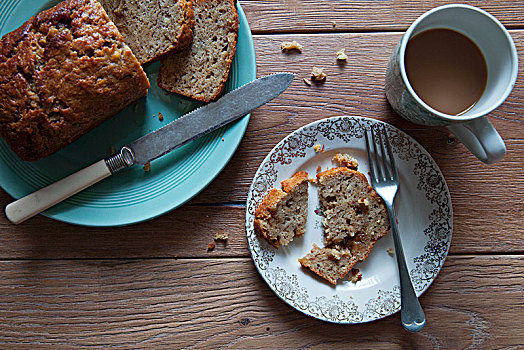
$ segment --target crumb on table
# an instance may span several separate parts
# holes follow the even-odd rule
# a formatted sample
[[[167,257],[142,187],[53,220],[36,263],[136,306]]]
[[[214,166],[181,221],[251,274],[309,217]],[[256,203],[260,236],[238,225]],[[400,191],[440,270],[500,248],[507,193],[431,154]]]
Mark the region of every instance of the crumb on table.
[[[345,53],[345,49],[340,49],[336,54],[336,59],[340,61],[347,61],[348,57]]]
[[[304,83],[308,86],[311,86],[311,81],[307,80],[309,79],[303,78]]]
[[[323,72],[323,68],[314,67],[312,68],[311,77],[313,81],[315,81],[320,82],[326,80],[327,75]]]
[[[214,239],[215,241],[220,240],[228,240],[228,234],[223,232],[217,232],[216,234],[215,232]]]
[[[216,243],[212,242],[208,244],[208,251],[211,251],[215,249],[215,244]]]
[[[294,40],[290,42],[282,42],[281,45],[281,50],[285,52],[287,51],[296,50],[300,52],[302,52],[302,45],[297,42],[297,41]]]

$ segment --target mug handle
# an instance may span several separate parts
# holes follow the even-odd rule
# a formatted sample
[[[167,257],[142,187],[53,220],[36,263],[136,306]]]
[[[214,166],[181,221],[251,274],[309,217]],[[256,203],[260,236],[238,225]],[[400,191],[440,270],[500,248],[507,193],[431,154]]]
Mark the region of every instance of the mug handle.
[[[497,131],[485,116],[463,123],[446,126],[478,159],[487,164],[495,163],[504,157],[506,152],[506,147],[503,140]]]

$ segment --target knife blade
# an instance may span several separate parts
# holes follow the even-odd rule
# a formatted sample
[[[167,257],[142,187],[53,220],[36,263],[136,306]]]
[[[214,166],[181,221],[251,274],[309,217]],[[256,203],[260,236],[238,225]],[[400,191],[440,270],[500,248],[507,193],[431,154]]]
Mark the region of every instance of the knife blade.
[[[145,135],[123,147],[118,154],[99,161],[52,184],[7,205],[5,211],[7,218],[13,223],[18,224],[51,207],[92,185],[123,169],[136,164],[143,165],[168,153],[231,122],[240,118],[278,96],[289,87],[295,75],[290,73],[277,73],[262,77],[244,85],[226,94],[216,101],[203,106],[185,115],[157,130]]]

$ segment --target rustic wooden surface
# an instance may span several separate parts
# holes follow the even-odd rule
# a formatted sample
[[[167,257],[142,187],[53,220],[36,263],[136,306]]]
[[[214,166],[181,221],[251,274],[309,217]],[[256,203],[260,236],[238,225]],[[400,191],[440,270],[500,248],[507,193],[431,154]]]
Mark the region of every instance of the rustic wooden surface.
[[[523,246],[524,190],[524,65],[520,64],[518,81],[510,98],[489,117],[507,143],[508,155],[500,162],[490,167],[477,161],[446,129],[421,127],[404,121],[392,111],[384,97],[384,74],[390,53],[406,27],[424,11],[450,1],[240,0],[253,31],[259,76],[280,71],[294,72],[299,76],[283,95],[254,112],[244,139],[230,163],[208,187],[186,205],[152,221],[126,227],[109,229],[77,227],[39,216],[20,226],[10,225],[4,215],[0,219],[0,348],[77,348],[81,347],[286,349],[393,348],[439,349],[456,348],[521,348],[524,344],[524,250]],[[274,145],[290,132],[312,121],[336,115],[363,115],[391,123],[417,139],[432,155],[443,172],[451,192],[454,212],[454,229],[450,255],[435,282],[421,298],[429,323],[421,333],[411,335],[402,329],[398,314],[366,325],[343,326],[324,323],[305,316],[282,303],[260,278],[249,256],[244,227],[246,193],[258,165]],[[524,1],[466,1],[491,12],[509,28],[519,51],[519,59],[524,62]],[[309,87],[302,82],[314,66],[323,67],[328,75],[326,83]],[[285,54],[279,51],[280,42],[295,39],[305,45],[302,53]],[[206,250],[215,232],[228,232],[230,239],[211,252]],[[350,60],[343,66],[336,64],[335,51],[345,47]],[[0,204],[4,206],[13,199],[0,190]]]

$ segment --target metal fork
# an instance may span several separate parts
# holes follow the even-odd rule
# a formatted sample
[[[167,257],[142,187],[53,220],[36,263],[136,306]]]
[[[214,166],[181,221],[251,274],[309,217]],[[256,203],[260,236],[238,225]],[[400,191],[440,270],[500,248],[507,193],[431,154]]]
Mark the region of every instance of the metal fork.
[[[401,297],[401,320],[405,329],[412,332],[420,331],[424,327],[426,322],[424,313],[416,295],[410,278],[399,234],[393,205],[399,186],[399,180],[394,158],[385,127],[371,126],[371,134],[373,150],[371,148],[368,131],[366,127],[365,136],[371,178],[373,187],[378,194],[383,198],[388,209],[393,236],[398,267],[400,277]],[[377,129],[376,136],[373,130]]]

